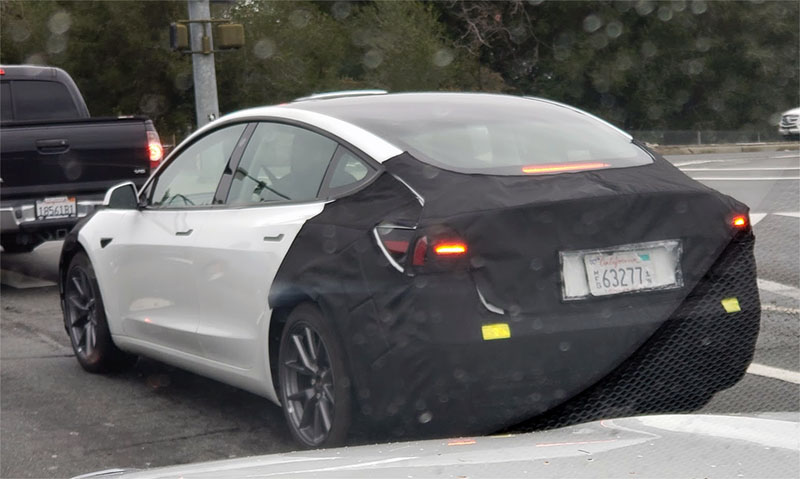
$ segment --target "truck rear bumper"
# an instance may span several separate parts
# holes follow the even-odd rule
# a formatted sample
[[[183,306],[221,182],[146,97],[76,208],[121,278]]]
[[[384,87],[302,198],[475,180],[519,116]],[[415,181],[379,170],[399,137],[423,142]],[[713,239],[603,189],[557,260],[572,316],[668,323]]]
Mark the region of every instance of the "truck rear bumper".
[[[58,239],[56,232],[63,229],[67,232],[82,218],[93,212],[96,207],[102,203],[103,195],[90,195],[77,198],[77,217],[43,220],[37,219],[36,214],[35,199],[29,199],[11,200],[0,202],[0,231],[4,237],[20,234],[29,234],[42,237],[34,242],[50,239]]]

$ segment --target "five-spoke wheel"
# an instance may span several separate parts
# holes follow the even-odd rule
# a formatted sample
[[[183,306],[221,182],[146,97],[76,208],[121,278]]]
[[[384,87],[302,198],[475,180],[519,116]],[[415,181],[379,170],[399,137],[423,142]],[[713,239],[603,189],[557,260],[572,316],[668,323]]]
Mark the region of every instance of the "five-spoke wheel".
[[[306,447],[334,446],[343,443],[350,425],[350,389],[340,347],[330,325],[326,322],[317,308],[309,304],[301,304],[291,314],[283,332],[279,356],[279,375],[281,400],[292,434]]]
[[[136,361],[136,357],[119,350],[114,344],[109,330],[101,297],[91,264],[87,256],[82,252],[76,254],[72,259],[64,279],[64,321],[76,357],[83,368],[91,372],[106,372],[120,370],[130,366]]]

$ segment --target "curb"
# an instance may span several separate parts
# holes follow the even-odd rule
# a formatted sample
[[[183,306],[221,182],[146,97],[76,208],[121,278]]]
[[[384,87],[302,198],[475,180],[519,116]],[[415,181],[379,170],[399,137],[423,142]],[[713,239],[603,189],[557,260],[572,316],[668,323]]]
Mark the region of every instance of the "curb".
[[[800,142],[776,142],[772,143],[758,143],[703,145],[647,145],[660,154],[665,155],[696,154],[723,153],[739,153],[769,151],[795,151],[800,150]]]

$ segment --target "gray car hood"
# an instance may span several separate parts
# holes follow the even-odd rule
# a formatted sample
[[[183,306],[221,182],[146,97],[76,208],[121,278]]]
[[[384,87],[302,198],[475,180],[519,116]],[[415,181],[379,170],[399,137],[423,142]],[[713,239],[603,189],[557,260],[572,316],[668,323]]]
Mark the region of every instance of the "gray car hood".
[[[273,478],[448,477],[469,478],[492,477],[615,477],[648,478],[681,477],[685,478],[800,477],[800,415],[787,413],[757,416],[671,415],[647,416],[599,421],[549,431],[483,437],[433,440],[294,452],[137,471],[105,471],[80,477],[109,477],[131,479],[180,478],[186,479],[215,478]]]

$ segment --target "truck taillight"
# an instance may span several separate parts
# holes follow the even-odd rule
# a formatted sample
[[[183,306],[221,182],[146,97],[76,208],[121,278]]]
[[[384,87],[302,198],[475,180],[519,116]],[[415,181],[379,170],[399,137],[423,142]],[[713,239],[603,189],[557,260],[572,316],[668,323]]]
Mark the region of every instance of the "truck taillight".
[[[147,130],[148,151],[150,163],[150,168],[151,172],[157,168],[163,158],[163,148],[157,132],[153,130]]]

